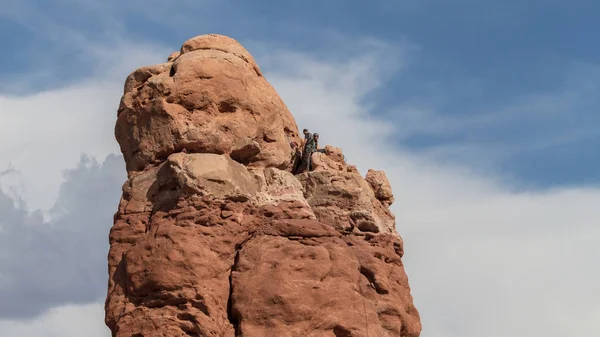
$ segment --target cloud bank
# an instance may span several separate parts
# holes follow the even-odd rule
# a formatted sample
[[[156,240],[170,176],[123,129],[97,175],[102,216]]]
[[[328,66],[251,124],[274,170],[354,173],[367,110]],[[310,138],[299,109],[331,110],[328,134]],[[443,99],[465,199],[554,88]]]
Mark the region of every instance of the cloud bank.
[[[0,315],[0,319],[26,319],[35,317],[58,305],[73,304],[86,304],[101,300],[106,296],[107,278],[107,269],[108,233],[120,196],[120,187],[126,178],[122,157],[111,155],[101,164],[84,156],[75,169],[65,171],[65,181],[61,186],[57,201],[52,210],[53,218],[50,222],[45,222],[41,212],[28,213],[23,202],[15,205],[12,199],[0,192]]]
[[[55,202],[60,184],[63,170],[74,166],[83,154],[101,161],[110,153],[119,153],[119,147],[113,136],[117,110],[125,78],[131,71],[143,64],[163,63],[170,50],[165,47],[123,43],[114,45],[102,45],[90,44],[87,49],[88,55],[95,61],[92,67],[97,72],[77,83],[69,83],[61,87],[39,91],[34,87],[33,92],[24,94],[9,94],[0,92],[0,138],[0,170],[11,168],[18,170],[23,184],[22,195],[31,209],[49,210]]]

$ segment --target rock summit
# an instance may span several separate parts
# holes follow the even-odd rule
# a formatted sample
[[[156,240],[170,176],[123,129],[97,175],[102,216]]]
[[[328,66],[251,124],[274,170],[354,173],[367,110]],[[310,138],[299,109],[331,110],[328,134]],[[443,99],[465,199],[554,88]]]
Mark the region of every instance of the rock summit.
[[[188,40],[162,64],[137,69],[127,77],[117,117],[115,133],[125,160],[128,176],[110,234],[109,279],[105,321],[115,337],[185,336],[264,337],[364,337],[387,336],[418,337],[421,330],[419,314],[413,303],[407,276],[402,263],[403,243],[395,228],[395,219],[389,208],[394,200],[385,172],[372,170],[363,178],[355,167],[347,164],[340,149],[328,146],[323,153],[313,153],[313,170],[296,175],[291,173],[294,150],[289,144],[300,141],[300,134],[294,118],[247,50],[233,39],[219,35],[203,35]]]

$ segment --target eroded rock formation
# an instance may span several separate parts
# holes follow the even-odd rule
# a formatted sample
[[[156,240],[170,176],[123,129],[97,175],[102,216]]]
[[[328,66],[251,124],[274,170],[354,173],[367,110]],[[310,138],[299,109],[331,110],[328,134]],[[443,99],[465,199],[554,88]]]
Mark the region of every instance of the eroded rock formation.
[[[340,149],[327,147],[325,153],[313,154],[315,170],[294,176],[290,171],[293,152],[289,142],[299,140],[299,132],[293,117],[264,77],[250,54],[234,40],[220,35],[203,35],[185,42],[180,51],[169,56],[167,63],[138,69],[127,78],[117,120],[115,132],[126,162],[128,177],[110,235],[109,286],[106,304],[106,322],[115,337],[179,336],[276,337],[314,336],[361,337],[389,336],[418,337],[421,330],[419,314],[414,306],[402,261],[403,243],[396,231],[394,217],[388,208],[394,198],[384,172],[370,170],[365,180],[353,166],[348,166]]]

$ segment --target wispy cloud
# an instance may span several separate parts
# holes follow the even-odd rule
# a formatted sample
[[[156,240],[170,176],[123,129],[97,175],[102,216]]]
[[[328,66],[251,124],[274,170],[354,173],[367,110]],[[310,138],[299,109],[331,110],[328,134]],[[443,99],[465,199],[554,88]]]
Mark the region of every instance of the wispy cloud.
[[[600,76],[595,65],[575,63],[565,70],[565,79],[559,89],[550,89],[546,91],[525,92],[504,102],[478,103],[482,96],[475,88],[463,111],[453,106],[447,106],[444,97],[432,97],[430,101],[400,103],[385,114],[396,124],[395,140],[402,146],[432,160],[447,162],[462,163],[485,170],[519,166],[517,158],[561,147],[570,146],[576,151],[578,146],[582,148],[595,144],[587,142],[599,138],[600,132],[596,126],[600,121],[600,114],[596,113],[600,102],[598,96],[600,85]],[[512,173],[499,171],[498,174],[508,174]],[[450,93],[437,93],[442,96]]]
[[[5,75],[0,82],[0,92],[22,95],[80,82],[94,76],[106,78],[110,75],[127,73],[141,62],[145,64],[158,62],[155,51],[160,51],[161,60],[165,50],[172,51],[173,46],[169,47],[130,32],[130,27],[125,26],[124,17],[135,14],[141,21],[160,16],[172,25],[177,14],[184,11],[185,6],[194,6],[191,1],[185,1],[176,6],[176,10],[168,10],[165,3],[160,1],[138,1],[128,2],[110,1],[102,2],[83,0],[62,0],[47,4],[34,0],[10,1],[0,9],[0,17],[6,18],[8,23],[25,29],[30,33],[24,38],[15,34],[14,39],[22,39],[18,44],[19,50],[8,50],[9,53],[18,53],[19,59],[25,59],[26,68],[13,70],[10,74]],[[160,31],[159,27],[153,27],[152,31]]]

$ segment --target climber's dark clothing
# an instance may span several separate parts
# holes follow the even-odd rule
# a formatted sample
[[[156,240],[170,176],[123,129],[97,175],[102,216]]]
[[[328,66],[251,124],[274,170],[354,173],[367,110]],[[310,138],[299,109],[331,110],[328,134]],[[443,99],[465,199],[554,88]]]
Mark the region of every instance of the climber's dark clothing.
[[[302,156],[302,161],[304,162],[304,166],[307,172],[311,170],[311,157],[313,153],[317,151],[317,144],[315,139],[312,134],[307,134]]]
[[[294,153],[293,158],[292,173],[296,175],[301,167],[302,161],[302,154],[300,151],[300,149],[296,148]]]

